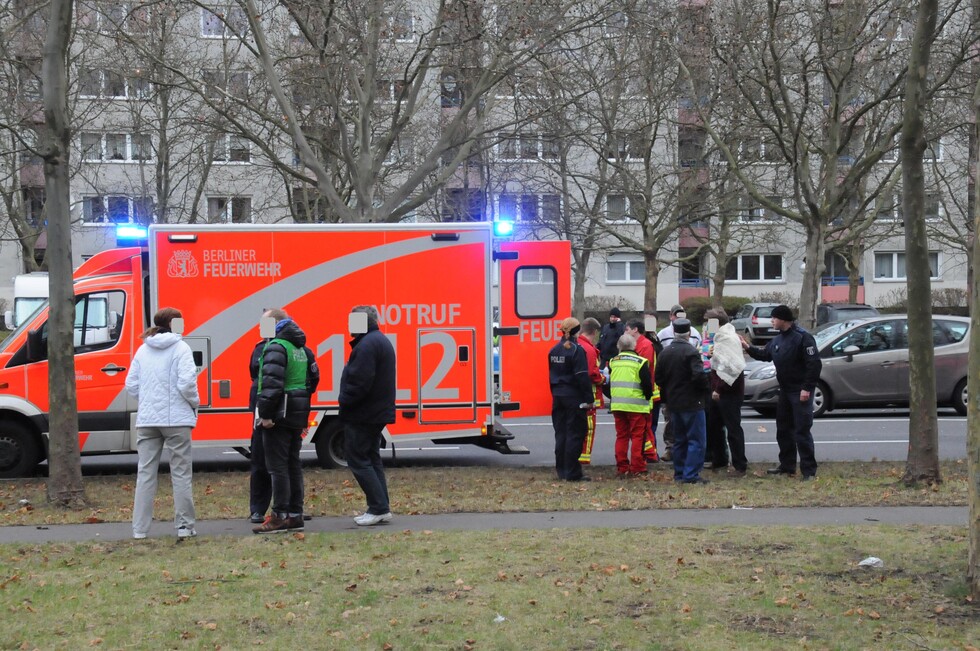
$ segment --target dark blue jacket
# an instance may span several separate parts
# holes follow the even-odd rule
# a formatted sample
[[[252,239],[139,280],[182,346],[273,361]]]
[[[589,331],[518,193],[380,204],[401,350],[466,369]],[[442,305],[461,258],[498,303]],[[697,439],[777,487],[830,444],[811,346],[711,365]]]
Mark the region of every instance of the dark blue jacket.
[[[339,396],[339,415],[342,420],[374,425],[395,423],[396,365],[395,351],[387,337],[379,330],[376,324],[369,324],[369,332],[357,336],[350,342],[351,352],[341,377]]]
[[[677,345],[666,346],[657,359],[655,371],[655,379],[660,389],[661,399],[672,412],[687,412],[703,410],[709,382],[708,374],[704,372],[704,366],[698,349],[684,342]]]
[[[581,404],[585,403],[592,404],[594,400],[592,389],[593,384],[589,376],[587,358],[584,349],[573,339],[563,339],[554,346],[549,352],[549,377],[552,396],[556,398],[573,398]],[[565,349],[565,344],[570,341],[571,346]]]
[[[822,366],[822,362],[813,336],[794,322],[792,326],[768,342],[765,348],[750,346],[746,352],[754,359],[773,362],[776,369],[778,383],[783,390],[792,391],[806,390],[812,393],[819,378]]]

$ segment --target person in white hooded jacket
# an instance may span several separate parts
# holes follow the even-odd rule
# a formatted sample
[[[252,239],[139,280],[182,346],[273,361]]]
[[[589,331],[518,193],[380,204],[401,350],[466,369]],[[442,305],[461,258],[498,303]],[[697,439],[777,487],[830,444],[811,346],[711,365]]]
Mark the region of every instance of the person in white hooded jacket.
[[[153,503],[156,492],[159,463],[164,445],[170,452],[170,471],[173,488],[175,522],[178,538],[195,537],[195,513],[192,490],[191,430],[196,424],[198,407],[200,402],[197,386],[196,369],[191,348],[171,328],[173,320],[181,318],[181,313],[175,308],[167,307],[159,310],[153,317],[154,325],[141,335],[144,342],[137,351],[127,375],[125,384],[128,393],[138,399],[136,423],[139,462],[133,510],[133,538],[140,539],[146,538],[152,519]]]

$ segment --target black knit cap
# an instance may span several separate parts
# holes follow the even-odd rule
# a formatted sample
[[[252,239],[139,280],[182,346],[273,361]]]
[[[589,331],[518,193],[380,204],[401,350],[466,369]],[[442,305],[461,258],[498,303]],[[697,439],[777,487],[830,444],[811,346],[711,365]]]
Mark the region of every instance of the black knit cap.
[[[776,318],[785,321],[795,321],[795,318],[791,309],[785,305],[779,305],[772,309],[771,316],[772,318]]]

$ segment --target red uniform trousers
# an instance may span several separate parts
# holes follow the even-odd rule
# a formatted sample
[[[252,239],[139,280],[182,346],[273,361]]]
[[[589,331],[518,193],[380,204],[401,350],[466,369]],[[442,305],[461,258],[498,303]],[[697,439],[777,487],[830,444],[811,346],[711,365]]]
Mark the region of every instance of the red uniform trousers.
[[[646,472],[647,466],[643,448],[649,432],[649,413],[614,411],[616,435],[615,453],[617,473],[622,474],[629,472],[636,473]]]

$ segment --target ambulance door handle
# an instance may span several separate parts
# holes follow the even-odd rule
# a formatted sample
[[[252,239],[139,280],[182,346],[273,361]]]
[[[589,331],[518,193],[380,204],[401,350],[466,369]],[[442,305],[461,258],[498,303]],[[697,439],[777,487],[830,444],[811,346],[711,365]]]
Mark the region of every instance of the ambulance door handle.
[[[115,363],[110,363],[101,369],[100,370],[108,375],[112,376],[118,373],[126,370],[126,367],[117,366]]]

